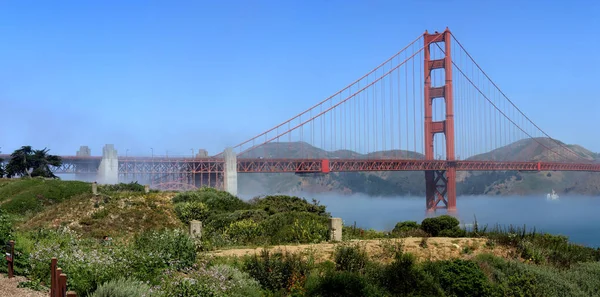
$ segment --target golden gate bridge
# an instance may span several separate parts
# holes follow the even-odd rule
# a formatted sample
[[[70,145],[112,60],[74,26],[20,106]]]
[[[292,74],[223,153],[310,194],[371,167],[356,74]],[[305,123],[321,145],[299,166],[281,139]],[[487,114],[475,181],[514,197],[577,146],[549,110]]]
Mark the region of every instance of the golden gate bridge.
[[[572,147],[552,138],[529,118],[494,82],[447,28],[444,32],[424,33],[391,57],[358,79],[334,94],[293,117],[219,154],[212,156],[179,157],[155,156],[150,157],[116,156],[113,170],[120,180],[148,180],[154,188],[184,190],[205,186],[217,187],[237,194],[237,173],[318,173],[374,171],[424,171],[427,210],[445,208],[451,211],[456,210],[456,171],[579,171],[600,172],[600,163],[577,152]],[[80,155],[76,156],[62,156],[63,164],[53,171],[58,174],[97,174],[105,157]],[[524,147],[525,140],[536,144]],[[523,150],[536,150],[532,154]],[[10,155],[0,155],[7,160]]]

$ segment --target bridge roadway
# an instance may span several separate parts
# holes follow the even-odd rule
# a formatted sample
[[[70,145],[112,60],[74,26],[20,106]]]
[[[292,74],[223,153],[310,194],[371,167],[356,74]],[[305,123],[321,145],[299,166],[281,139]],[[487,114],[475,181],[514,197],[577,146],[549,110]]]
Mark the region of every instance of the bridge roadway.
[[[459,171],[575,171],[600,172],[600,163],[570,163],[552,162],[480,161],[460,160],[456,161],[438,160],[373,159],[276,159],[258,158],[254,159],[237,158],[237,172],[242,173],[319,173],[342,172],[379,171],[414,171],[445,170],[454,166]],[[225,160],[221,158],[141,157],[118,157],[119,173],[139,174],[176,172],[199,173],[208,173],[223,172]],[[102,158],[98,156],[61,156],[64,165],[54,169],[54,173],[92,173],[96,171]],[[5,161],[9,159],[11,155],[0,155]]]

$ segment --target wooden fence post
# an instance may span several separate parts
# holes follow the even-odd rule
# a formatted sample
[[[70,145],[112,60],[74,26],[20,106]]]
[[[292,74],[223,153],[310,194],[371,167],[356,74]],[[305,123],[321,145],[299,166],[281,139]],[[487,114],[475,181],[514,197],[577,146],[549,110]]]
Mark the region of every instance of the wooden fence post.
[[[56,295],[52,297],[59,297],[60,295],[60,275],[62,274],[62,270],[61,268],[57,268],[55,272],[55,280],[54,284],[55,288],[54,290],[55,294]]]
[[[59,277],[59,297],[62,297],[66,295],[66,288],[67,278],[66,274],[62,273],[61,273]]]
[[[61,271],[63,270],[57,267],[57,258],[53,257],[51,260],[51,276],[50,293],[50,297],[77,297],[76,293],[72,291],[67,291],[67,275]]]
[[[10,239],[7,246],[6,257],[8,269],[8,278],[10,278],[14,277],[14,241]]]
[[[57,258],[53,257],[51,260],[51,283],[50,287],[51,287],[50,293],[50,297],[56,297],[56,278],[57,262]]]

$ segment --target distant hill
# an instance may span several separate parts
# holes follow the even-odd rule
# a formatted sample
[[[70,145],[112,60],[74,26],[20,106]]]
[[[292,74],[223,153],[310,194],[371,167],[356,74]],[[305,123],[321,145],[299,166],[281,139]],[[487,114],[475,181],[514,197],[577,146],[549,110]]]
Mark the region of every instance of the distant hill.
[[[334,192],[344,194],[361,193],[374,196],[387,196],[424,195],[424,172],[388,172],[357,172],[333,173],[324,175],[312,174],[306,175],[284,174],[239,174],[238,179],[240,193],[244,195],[260,195],[276,193],[291,193],[306,192],[311,193]],[[512,194],[523,195],[548,193],[553,189],[560,193],[571,193],[589,195],[600,195],[600,174],[581,172],[526,172],[507,171],[503,172],[459,172],[457,190],[459,195],[508,195]],[[469,158],[469,160],[524,161],[534,160],[545,161],[564,161],[573,158],[573,153],[586,160],[600,162],[600,155],[592,152],[578,145],[568,145],[569,151],[560,147],[555,141],[547,138],[537,138],[518,141],[496,150]],[[330,152],[319,149],[303,142],[282,142],[278,143],[270,143],[238,157],[243,158],[291,158],[389,158],[424,159],[423,155],[415,152],[395,150],[365,154],[344,150]]]

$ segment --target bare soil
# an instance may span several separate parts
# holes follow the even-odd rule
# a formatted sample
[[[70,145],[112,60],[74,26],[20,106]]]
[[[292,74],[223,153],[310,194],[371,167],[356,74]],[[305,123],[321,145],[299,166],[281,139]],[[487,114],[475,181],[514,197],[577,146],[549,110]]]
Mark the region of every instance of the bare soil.
[[[293,245],[284,245],[269,247],[265,248],[271,252],[298,253],[311,257],[317,262],[332,260],[333,253],[337,245],[358,245],[364,248],[372,260],[384,263],[388,263],[392,261],[396,250],[401,248],[403,252],[411,253],[415,255],[418,261],[434,260],[463,259],[469,259],[479,254],[486,253],[506,258],[511,258],[515,255],[514,251],[506,247],[492,244],[488,244],[488,239],[482,238],[457,238],[435,237],[431,238],[409,237],[407,238],[363,240],[356,240],[337,243],[328,243]],[[260,254],[264,248],[242,248],[240,249],[229,249],[210,252],[209,255],[219,257],[242,257],[248,255]]]
[[[26,288],[19,288],[17,287],[19,283],[27,280],[26,278],[19,276],[9,279],[6,274],[0,274],[0,297],[46,297],[49,295],[49,291],[36,291]]]

